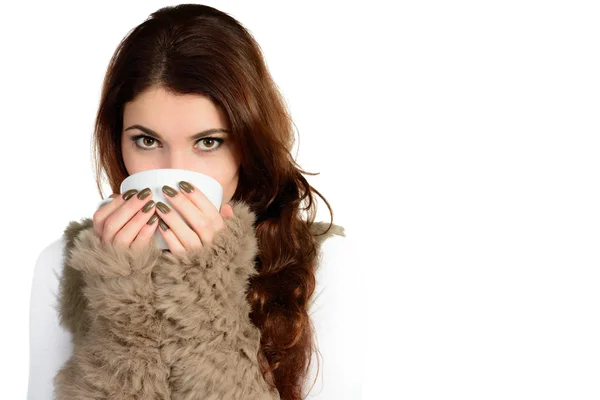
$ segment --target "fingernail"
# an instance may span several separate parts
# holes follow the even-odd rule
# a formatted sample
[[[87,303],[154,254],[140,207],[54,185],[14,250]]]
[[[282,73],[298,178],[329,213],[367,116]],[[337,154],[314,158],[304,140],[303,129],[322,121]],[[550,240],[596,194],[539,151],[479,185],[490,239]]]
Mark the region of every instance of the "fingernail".
[[[185,181],[181,181],[180,183],[179,181],[179,187],[188,193],[192,193],[194,189],[192,185]]]
[[[147,202],[142,209],[143,212],[147,212],[152,209],[153,206],[154,208],[155,202],[152,200],[151,200]]]
[[[159,202],[156,203],[156,206],[161,212],[166,214],[167,213],[170,211],[170,208],[165,204],[159,201]]]
[[[162,191],[166,194],[171,197],[175,197],[177,195],[177,191],[176,191],[172,188],[169,186],[165,185],[162,187]]]
[[[122,196],[124,200],[129,200],[132,196],[138,192],[136,189],[131,189],[129,190],[122,195],[124,196]]]
[[[151,193],[151,189],[149,188],[145,188],[145,189],[138,193],[137,198],[138,196],[138,199],[142,200],[149,196]]]
[[[159,225],[162,230],[165,231],[169,229],[168,225],[161,219],[159,219]]]
[[[148,225],[152,225],[159,217],[158,214],[153,214],[152,216],[147,223]]]

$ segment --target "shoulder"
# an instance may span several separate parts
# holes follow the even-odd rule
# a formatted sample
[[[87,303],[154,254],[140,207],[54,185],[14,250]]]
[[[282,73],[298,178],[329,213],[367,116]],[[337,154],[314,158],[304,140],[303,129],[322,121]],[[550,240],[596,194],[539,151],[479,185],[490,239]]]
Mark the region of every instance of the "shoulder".
[[[62,253],[65,241],[64,237],[62,236],[56,238],[52,241],[45,247],[42,250],[38,256],[37,262],[43,261],[49,257],[51,258]]]
[[[83,218],[79,221],[70,221],[63,230],[61,235],[56,238],[41,250],[36,260],[34,271],[34,284],[42,279],[47,283],[53,283],[58,284],[58,279],[61,273],[66,251],[71,248],[77,235],[83,230],[93,226],[93,221],[89,218]]]
[[[363,265],[357,255],[357,244],[353,235],[347,232],[344,236],[333,235],[321,244],[320,261],[315,274],[316,282],[315,291],[310,301],[309,314],[314,330],[314,343],[317,350],[312,353],[308,376],[303,389],[309,399],[360,399],[362,350],[365,338],[362,326],[364,318],[363,306],[364,300],[361,275]]]
[[[310,301],[309,309],[315,319],[327,319],[330,313],[351,308],[357,296],[361,291],[361,281],[360,276],[362,263],[358,259],[356,250],[357,244],[352,234],[341,227],[342,235],[332,235],[322,242],[320,246],[318,260],[315,273],[316,284],[314,293]]]
[[[36,260],[34,271],[34,285],[45,282],[58,282],[58,275],[60,271],[64,254],[65,242],[65,238],[62,236],[55,239],[44,248],[40,252]]]
[[[352,256],[355,252],[355,248],[354,237],[346,235],[342,236],[335,236],[335,234],[320,244],[321,262],[322,264],[330,262],[352,259]]]
[[[82,218],[78,221],[70,221],[65,227],[62,232],[62,234],[42,249],[36,261],[35,273],[44,273],[58,264],[62,264],[65,250],[71,247],[75,239],[82,230],[92,227],[94,222],[89,218]]]
[[[54,312],[61,279],[65,244],[63,236],[54,240],[41,250],[37,258],[35,263],[30,295],[30,309],[31,317],[34,321],[40,314],[44,314],[50,311]]]
[[[57,297],[59,290],[65,246],[65,240],[63,236],[55,239],[42,249],[36,260],[31,290],[29,324],[29,341],[30,363],[28,389],[28,399],[42,398],[46,399],[53,390],[53,378],[59,369],[69,357],[72,351],[71,336],[69,332],[61,327],[57,307]]]
[[[64,248],[64,239],[61,237],[54,240],[43,249],[38,256],[35,264],[30,296],[30,329],[36,340],[40,338],[40,335],[58,325],[57,318],[57,296],[59,289],[62,272],[62,264]]]
[[[342,274],[347,275],[357,270],[359,262],[356,256],[356,248],[357,244],[353,235],[342,226],[338,225],[332,225],[330,232],[326,233],[321,239],[317,239],[319,243],[319,255],[316,270],[317,278],[321,277],[326,279],[332,275]],[[318,223],[321,224],[319,229],[327,229],[328,223]],[[322,281],[317,280],[317,286],[322,285]]]
[[[57,308],[60,302],[61,292],[75,284],[79,284],[76,274],[71,271],[64,271],[65,260],[73,245],[75,240],[80,232],[85,229],[93,226],[92,220],[88,218],[83,218],[78,221],[70,221],[63,229],[60,236],[56,238],[45,247],[39,253],[35,263],[31,287],[30,302],[30,308],[33,319],[41,312],[47,312],[49,306],[54,312],[58,312]]]

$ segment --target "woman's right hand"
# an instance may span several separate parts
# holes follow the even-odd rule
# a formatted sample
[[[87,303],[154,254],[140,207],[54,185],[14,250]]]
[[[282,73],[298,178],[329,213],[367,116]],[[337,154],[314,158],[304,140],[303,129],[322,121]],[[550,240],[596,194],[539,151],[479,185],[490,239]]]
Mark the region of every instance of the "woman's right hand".
[[[115,194],[109,196],[115,199],[100,207],[93,215],[93,224],[94,230],[102,242],[136,250],[146,247],[152,239],[158,225],[158,216],[155,212],[155,202],[151,200],[152,192],[148,187],[140,192],[134,189],[127,191],[123,195]],[[152,218],[152,224],[147,224]]]

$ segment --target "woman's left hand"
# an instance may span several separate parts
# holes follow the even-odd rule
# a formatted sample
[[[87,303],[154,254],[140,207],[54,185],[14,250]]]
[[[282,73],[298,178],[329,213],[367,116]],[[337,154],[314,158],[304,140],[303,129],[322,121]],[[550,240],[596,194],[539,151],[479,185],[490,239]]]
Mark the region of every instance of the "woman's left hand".
[[[181,216],[171,210],[170,207],[161,202],[157,202],[155,209],[160,218],[164,221],[158,228],[172,253],[178,253],[212,244],[215,234],[219,231],[226,228],[225,220],[233,216],[233,208],[228,204],[222,205],[220,212],[198,188],[183,180],[179,184],[181,191],[177,191],[166,185],[161,189],[169,203]],[[169,229],[163,231],[164,222]]]

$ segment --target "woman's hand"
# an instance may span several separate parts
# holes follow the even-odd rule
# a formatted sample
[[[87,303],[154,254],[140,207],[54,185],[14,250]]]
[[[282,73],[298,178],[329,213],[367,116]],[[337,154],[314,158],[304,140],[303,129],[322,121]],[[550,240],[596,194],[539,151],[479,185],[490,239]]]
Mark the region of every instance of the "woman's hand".
[[[167,205],[161,202],[156,203],[156,212],[166,224],[161,224],[160,231],[172,254],[178,253],[212,244],[215,234],[226,227],[225,220],[233,216],[233,208],[228,204],[223,205],[220,212],[200,190],[188,182],[182,181],[178,184],[182,191],[178,192],[174,189],[165,185],[162,189],[168,201],[181,216],[171,211]]]
[[[156,222],[158,216],[154,217],[155,203],[151,200],[152,192],[148,187],[140,192],[134,189],[127,191],[123,195],[115,194],[109,196],[115,199],[100,207],[94,214],[93,219],[94,232],[99,236],[104,243],[111,243],[115,245],[136,250],[140,249],[148,245],[158,225]],[[152,224],[147,224],[151,220]]]

